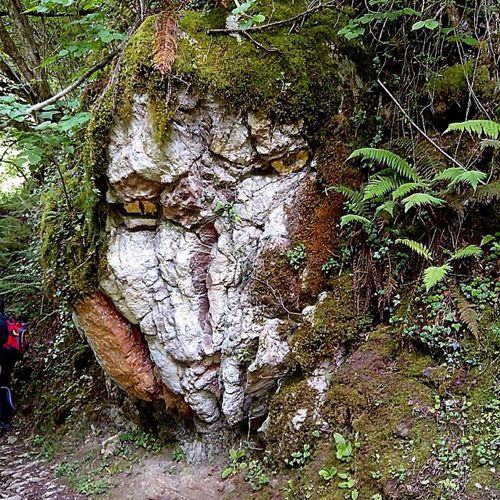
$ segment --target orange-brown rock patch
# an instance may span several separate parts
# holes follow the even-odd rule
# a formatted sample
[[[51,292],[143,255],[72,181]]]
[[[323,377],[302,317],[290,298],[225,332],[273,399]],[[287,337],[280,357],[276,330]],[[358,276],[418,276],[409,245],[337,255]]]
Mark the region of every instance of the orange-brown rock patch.
[[[78,301],[75,307],[79,327],[82,329],[100,364],[109,377],[119,385],[128,394],[142,400],[149,401],[162,398],[162,388],[155,377],[152,364],[145,341],[143,339],[137,326],[131,324],[123,317],[110,300],[103,293],[97,292]]]

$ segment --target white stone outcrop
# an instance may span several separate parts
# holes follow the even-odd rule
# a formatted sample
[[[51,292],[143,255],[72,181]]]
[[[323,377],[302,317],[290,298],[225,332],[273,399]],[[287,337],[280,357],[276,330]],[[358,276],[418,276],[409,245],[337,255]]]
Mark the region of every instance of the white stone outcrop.
[[[268,398],[276,389],[278,380],[287,373],[288,349],[285,320],[266,316],[266,310],[253,295],[253,273],[257,263],[269,250],[280,252],[289,244],[286,209],[294,204],[307,167],[288,173],[280,173],[272,169],[272,162],[301,152],[303,159],[311,155],[298,123],[275,127],[265,117],[229,115],[212,99],[200,100],[194,96],[183,96],[164,143],[157,145],[146,96],[136,96],[130,121],[114,123],[108,152],[110,160],[107,170],[111,206],[107,234],[107,265],[100,282],[102,289],[128,321],[139,326],[148,344],[150,356],[163,383],[170,392],[181,395],[200,420],[208,424],[225,421],[232,425],[246,418],[266,416]],[[135,201],[158,205],[157,215],[124,212],[123,205]],[[240,354],[247,351],[252,354],[250,361]]]

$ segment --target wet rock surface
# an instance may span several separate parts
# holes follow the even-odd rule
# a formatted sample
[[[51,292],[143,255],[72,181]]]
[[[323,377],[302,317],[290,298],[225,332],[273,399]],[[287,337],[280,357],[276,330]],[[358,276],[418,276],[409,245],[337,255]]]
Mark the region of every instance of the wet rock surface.
[[[21,444],[15,434],[0,437],[0,499],[7,500],[80,500],[86,497],[68,492],[59,479],[55,477],[54,466],[43,460],[34,456],[25,445]]]

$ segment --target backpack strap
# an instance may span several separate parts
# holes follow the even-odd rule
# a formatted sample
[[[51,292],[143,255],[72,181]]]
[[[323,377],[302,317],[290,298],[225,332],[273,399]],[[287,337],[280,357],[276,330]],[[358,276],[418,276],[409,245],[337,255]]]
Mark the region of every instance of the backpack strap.
[[[0,398],[6,405],[8,409],[13,414],[16,410],[13,402],[10,388],[9,388],[5,386],[1,386],[0,389]]]

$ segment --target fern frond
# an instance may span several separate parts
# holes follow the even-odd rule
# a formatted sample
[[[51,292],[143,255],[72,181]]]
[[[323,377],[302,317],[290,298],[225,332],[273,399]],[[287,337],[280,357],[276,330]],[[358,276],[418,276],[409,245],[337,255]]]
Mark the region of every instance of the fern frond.
[[[348,224],[352,222],[358,222],[362,224],[363,226],[368,225],[372,225],[372,221],[371,221],[365,217],[354,214],[349,214],[341,217],[340,222],[340,226],[341,228]]]
[[[478,316],[476,311],[471,303],[467,301],[459,289],[458,288],[454,290],[454,295],[456,304],[458,311],[459,316],[461,320],[468,328],[477,340],[479,337],[479,333],[480,333],[478,321]]]
[[[445,132],[446,133],[453,131],[469,132],[478,136],[485,136],[488,138],[495,140],[500,136],[500,124],[496,122],[489,120],[468,120],[468,121],[457,123],[453,123],[449,125]]]
[[[390,141],[388,144],[397,153],[401,153],[404,157],[412,159],[414,168],[422,179],[431,180],[439,171],[443,170],[442,158],[436,151],[434,147],[430,146],[427,142],[420,140],[416,140],[413,138],[401,138]]]
[[[459,176],[463,174],[463,172],[467,170],[461,167],[452,167],[444,170],[438,173],[438,174],[433,177],[432,181],[435,182],[443,180],[450,181],[455,181]]]
[[[392,196],[394,200],[401,197],[408,195],[411,192],[416,189],[422,189],[426,187],[426,185],[422,182],[411,182],[409,183],[405,183],[401,185],[393,191]]]
[[[483,139],[480,144],[482,148],[491,147],[495,149],[500,149],[500,140],[487,139]]]
[[[475,192],[474,199],[480,202],[485,203],[490,203],[496,199],[500,199],[500,181],[494,181],[485,185],[479,186]]]
[[[440,282],[444,280],[447,275],[452,269],[451,264],[445,264],[441,266],[432,266],[425,269],[424,274],[424,284],[427,292]]]
[[[379,198],[383,196],[393,190],[397,185],[397,184],[394,178],[375,175],[370,180],[364,188],[364,193],[363,200],[366,201],[375,198]]]
[[[459,260],[471,257],[478,258],[482,256],[483,252],[481,248],[476,245],[468,245],[453,253],[450,257],[450,260]]]
[[[397,239],[396,242],[397,243],[405,245],[419,255],[427,260],[432,260],[432,256],[429,248],[421,243],[414,240],[408,239]]]
[[[454,168],[449,168],[441,172],[435,176],[434,181],[446,180],[451,182],[450,183],[449,187],[453,187],[455,185],[460,182],[467,184],[472,187],[475,192],[480,182],[487,178],[487,174],[483,172],[476,170],[468,170],[464,168],[456,167],[452,167]]]
[[[366,210],[366,204],[363,200],[363,195],[361,191],[356,191],[346,186],[340,185],[336,186],[331,186],[327,188],[327,192],[332,190],[339,194],[343,196],[349,201],[351,205],[349,211],[353,212],[358,215],[363,215]]]
[[[170,73],[172,66],[177,54],[177,42],[178,24],[177,19],[173,17],[171,12],[164,12],[159,16],[156,26],[156,30],[154,35],[153,52],[153,62],[155,69],[159,71],[162,75],[166,75]]]
[[[376,148],[371,148],[361,148],[352,152],[348,159],[351,159],[359,157],[366,159],[375,161],[389,167],[401,176],[409,180],[420,181],[420,177],[414,168],[405,160],[398,155],[388,150]]]
[[[376,208],[375,213],[374,215],[377,216],[381,213],[379,212],[384,212],[388,213],[391,217],[394,217],[394,211],[397,205],[398,204],[394,201],[388,200],[381,205]]]
[[[360,203],[363,197],[361,191],[356,191],[346,186],[339,185],[337,186],[331,186],[327,188],[327,192],[328,191],[332,190],[343,196],[353,203]]]
[[[402,201],[405,206],[405,212],[408,212],[411,208],[425,206],[425,205],[434,206],[439,206],[444,205],[445,201],[441,199],[426,193],[415,193],[403,199]]]

